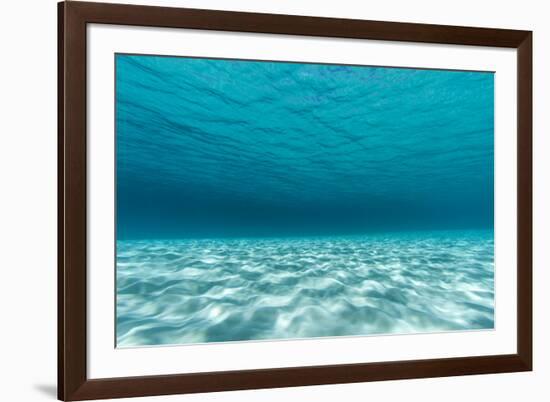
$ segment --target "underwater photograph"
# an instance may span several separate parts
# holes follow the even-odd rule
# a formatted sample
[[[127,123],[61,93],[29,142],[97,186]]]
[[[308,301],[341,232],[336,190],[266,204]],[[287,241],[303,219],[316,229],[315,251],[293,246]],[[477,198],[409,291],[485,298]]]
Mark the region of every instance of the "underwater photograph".
[[[116,347],[127,347],[299,339],[320,337],[401,335],[454,331],[494,330],[494,72],[485,72],[166,56],[115,54],[116,161]]]

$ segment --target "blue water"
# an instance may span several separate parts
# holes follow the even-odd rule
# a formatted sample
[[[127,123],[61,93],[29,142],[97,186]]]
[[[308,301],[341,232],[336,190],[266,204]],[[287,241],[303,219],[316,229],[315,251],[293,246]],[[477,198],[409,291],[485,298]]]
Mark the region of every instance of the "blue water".
[[[117,345],[127,346],[461,330],[494,328],[493,239],[493,143],[494,77],[492,73],[146,56],[116,55],[117,282]]]

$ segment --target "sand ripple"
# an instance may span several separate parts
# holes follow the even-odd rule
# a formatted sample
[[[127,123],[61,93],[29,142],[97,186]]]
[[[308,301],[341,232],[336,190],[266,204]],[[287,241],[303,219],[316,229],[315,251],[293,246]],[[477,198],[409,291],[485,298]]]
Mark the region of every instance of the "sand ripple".
[[[190,240],[118,241],[117,246],[117,344],[122,347],[129,346],[359,335],[387,334],[480,329],[489,329],[494,327],[494,294],[493,239],[491,231],[471,231],[467,232],[425,232],[368,236],[307,238]]]

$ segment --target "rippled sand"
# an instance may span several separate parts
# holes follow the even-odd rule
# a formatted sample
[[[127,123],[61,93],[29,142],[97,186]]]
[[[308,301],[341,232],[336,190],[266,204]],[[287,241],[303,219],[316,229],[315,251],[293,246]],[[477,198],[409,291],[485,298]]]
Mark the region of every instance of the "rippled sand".
[[[123,347],[149,345],[362,335],[482,329],[491,329],[494,325],[494,286],[493,239],[491,231],[425,232],[354,237],[318,238],[117,241],[117,345]]]

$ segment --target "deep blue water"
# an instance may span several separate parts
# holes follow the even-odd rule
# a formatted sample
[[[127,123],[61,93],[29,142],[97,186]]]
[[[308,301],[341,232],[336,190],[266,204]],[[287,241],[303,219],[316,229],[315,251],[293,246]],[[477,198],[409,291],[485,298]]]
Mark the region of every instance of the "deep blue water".
[[[117,227],[119,239],[187,237],[263,236],[362,233],[375,230],[406,229],[492,228],[493,222],[493,74],[443,71],[196,59],[170,57],[124,56],[117,56]]]
[[[493,328],[493,140],[494,80],[493,73],[145,56],[116,55],[117,293],[117,339],[120,346],[390,333]]]

